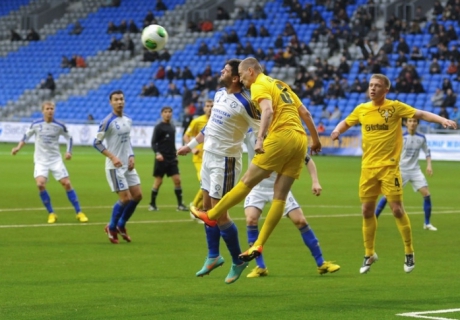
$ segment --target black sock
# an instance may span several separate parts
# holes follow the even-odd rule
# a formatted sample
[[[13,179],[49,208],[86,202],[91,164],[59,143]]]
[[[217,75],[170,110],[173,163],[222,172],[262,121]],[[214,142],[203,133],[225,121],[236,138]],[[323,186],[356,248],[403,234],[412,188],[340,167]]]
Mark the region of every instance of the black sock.
[[[177,199],[178,205],[178,206],[182,205],[182,189],[180,186],[179,188],[175,188],[174,191]]]
[[[151,192],[151,198],[150,205],[154,207],[156,207],[156,198],[158,194],[158,190],[156,189],[152,189]]]

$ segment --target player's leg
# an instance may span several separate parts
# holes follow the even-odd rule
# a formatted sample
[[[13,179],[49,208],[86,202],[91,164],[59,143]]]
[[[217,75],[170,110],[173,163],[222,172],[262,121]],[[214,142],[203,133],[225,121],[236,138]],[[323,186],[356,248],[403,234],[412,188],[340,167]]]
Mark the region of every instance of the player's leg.
[[[379,217],[381,213],[384,209],[387,203],[387,200],[385,196],[383,196],[379,201],[376,208],[375,213],[376,216]]]
[[[183,204],[182,193],[182,191],[180,175],[178,165],[178,161],[177,159],[170,162],[166,170],[167,177],[171,177],[174,185],[174,192],[176,196],[178,206],[177,207],[177,211],[186,211],[190,210]]]
[[[424,229],[432,231],[436,231],[438,229],[432,225],[431,222],[431,213],[432,209],[431,196],[428,188],[427,186],[419,189],[418,190],[422,196],[423,198],[424,219]]]
[[[265,203],[269,202],[264,197],[264,192],[260,188],[256,187],[250,193],[246,198],[245,203],[245,211],[247,230],[247,235],[249,247],[253,246],[259,235],[258,222],[265,204]],[[256,258],[256,266],[246,277],[252,278],[264,276],[268,276],[268,271],[262,254]],[[272,190],[270,190],[270,195],[274,194]]]
[[[117,229],[118,233],[122,236],[125,241],[130,242],[132,241],[128,234],[126,228],[126,224],[129,220],[135,211],[137,206],[142,199],[142,191],[140,185],[140,179],[135,169],[126,173],[125,174],[126,178],[129,186],[130,200],[124,209],[120,218],[117,223]]]
[[[203,195],[201,187],[200,187],[195,196],[193,200],[192,205],[198,208],[203,208]],[[201,181],[201,170],[202,162],[194,162],[194,165],[197,172],[197,178],[200,183]]]
[[[48,167],[39,164],[35,164],[34,172],[34,176],[36,183],[36,185],[39,191],[39,195],[42,202],[48,212],[48,223],[55,223],[57,220],[57,215],[54,213],[50,197],[46,189],[46,185],[48,178],[48,171],[49,171]]]
[[[158,209],[156,203],[156,199],[158,195],[160,186],[161,186],[165,173],[165,161],[161,161],[155,160],[154,169],[153,174],[154,180],[151,192],[151,196],[148,210],[151,211],[157,211]]]

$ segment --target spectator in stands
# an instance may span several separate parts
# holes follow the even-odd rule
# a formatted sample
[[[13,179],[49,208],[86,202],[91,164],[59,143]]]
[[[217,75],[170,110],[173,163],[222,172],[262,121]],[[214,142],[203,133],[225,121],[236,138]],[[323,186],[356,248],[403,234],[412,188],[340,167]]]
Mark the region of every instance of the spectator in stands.
[[[69,34],[72,35],[80,35],[82,32],[83,31],[83,27],[81,25],[79,21],[77,21],[74,25],[72,29]]]
[[[439,88],[436,88],[436,90],[434,94],[432,95],[430,99],[431,99],[432,105],[436,107],[441,106],[444,100],[444,95],[443,91]]]
[[[357,76],[350,87],[350,92],[355,93],[361,93],[365,92],[364,88],[362,87],[358,77]]]
[[[143,50],[143,60],[141,61],[148,62],[153,62],[159,59],[159,55],[158,52],[154,51],[150,51],[145,48]]]
[[[440,107],[440,113],[439,111],[438,115],[447,119],[451,119],[449,117],[449,115],[445,107],[443,106]],[[440,129],[442,129],[442,127],[440,126],[437,127]]]
[[[320,14],[318,10],[314,10],[312,14],[311,22],[314,23],[318,24],[324,21],[324,19],[321,14]]]
[[[89,124],[94,124],[95,122],[95,120],[92,114],[88,114],[86,123]]]
[[[458,69],[457,62],[455,60],[451,60],[446,72],[448,73],[446,74],[452,75],[457,74]]]
[[[444,10],[444,7],[441,5],[440,1],[436,0],[433,5],[433,14],[434,16],[438,16],[442,14]]]
[[[457,46],[452,44],[451,49],[449,52],[449,59],[452,60],[457,61],[455,62],[460,62],[460,51],[459,51]]]
[[[408,62],[408,60],[404,52],[403,51],[399,51],[398,57],[395,62],[396,67],[400,67]]]
[[[155,10],[158,11],[166,11],[168,9],[164,2],[161,0],[156,0]]]
[[[169,61],[171,59],[171,55],[167,49],[166,50],[165,48],[159,56],[159,60],[165,61]]]
[[[154,83],[149,83],[148,85],[144,85],[141,92],[140,96],[149,97],[158,97],[159,95],[159,91],[157,87],[156,87]]]
[[[450,89],[451,91],[453,88],[452,84],[449,78],[444,78],[442,83],[442,87],[441,88],[446,95],[448,93],[446,92]]]
[[[244,47],[244,54],[248,56],[250,55],[254,55],[255,53],[255,51],[250,41],[246,41],[246,43]]]
[[[441,69],[440,65],[437,60],[438,59],[434,58],[431,63],[429,67],[429,73],[432,74],[439,74],[441,73]]]
[[[409,34],[415,35],[418,34],[422,34],[422,31],[420,25],[417,21],[412,21],[410,25],[409,32]]]
[[[119,26],[118,27],[118,32],[122,33],[123,34],[127,32],[128,30],[128,25],[126,21],[127,20],[122,20]]]
[[[10,41],[21,41],[22,39],[22,38],[19,33],[18,33],[13,29],[10,30],[11,35],[10,37]]]
[[[147,25],[148,25],[152,24],[155,19],[153,12],[149,10],[146,15],[144,19],[144,26]]]
[[[199,24],[198,29],[199,27],[199,31],[204,32],[212,32],[214,28],[213,23],[211,20],[205,19],[207,20],[202,20]]]
[[[332,57],[335,53],[340,51],[340,44],[338,40],[335,35],[331,32],[330,31],[327,42],[329,49],[329,57]]]
[[[274,47],[277,49],[283,49],[284,47],[284,42],[283,37],[282,35],[278,35],[274,43]]]
[[[161,80],[165,79],[166,75],[166,73],[165,69],[163,65],[160,65],[155,75],[155,79]]]
[[[393,52],[393,40],[392,42],[391,38],[386,38],[385,41],[384,45],[380,48],[387,54],[392,54]]]
[[[203,41],[202,41],[199,47],[198,51],[198,55],[201,56],[210,54],[210,52],[209,48],[205,42]]]
[[[244,48],[242,44],[241,43],[237,43],[235,52],[237,56],[238,55],[242,55],[246,54],[244,52]]]
[[[42,80],[40,88],[43,89],[50,89],[53,93],[56,88],[56,86],[53,75],[50,73],[48,73],[47,78],[44,80]]]
[[[193,119],[193,113],[191,113],[189,104],[184,108],[183,112],[184,111],[182,118],[182,124],[183,132],[185,132]]]
[[[319,122],[317,126],[317,132],[320,134],[325,132],[326,130],[326,129],[322,121],[319,121]]]
[[[269,32],[265,26],[261,26],[259,29],[259,37],[270,37],[270,33]]]
[[[166,67],[165,78],[170,82],[176,78],[176,74],[170,65]]]
[[[243,7],[239,6],[237,8],[237,12],[235,18],[237,20],[244,20],[249,18],[249,16],[248,14]]]
[[[135,45],[133,41],[129,35],[130,34],[125,34],[124,37],[124,48],[122,49],[130,51],[131,58],[132,56],[133,58],[135,51]]]
[[[440,45],[440,39],[438,34],[433,34],[429,41],[426,45],[427,48],[430,48],[438,46],[439,43]]]
[[[189,21],[187,25],[187,31],[194,32],[199,32],[200,30],[195,22],[191,21]]]
[[[254,24],[255,23],[250,23],[250,24],[248,28],[246,33],[246,37],[257,37],[258,35],[258,33],[256,28]]]
[[[39,41],[40,39],[40,35],[32,28],[31,28],[28,33],[26,37],[26,40],[29,41]]]
[[[379,31],[377,29],[375,25],[374,25],[366,36],[367,40],[371,42],[378,43],[378,39]]]
[[[327,110],[327,106],[323,106],[322,109],[320,116],[320,120],[325,119],[329,119],[331,115],[329,111]]]
[[[87,67],[86,63],[84,59],[81,55],[77,55],[76,58],[75,64],[77,68],[85,68]]]
[[[187,65],[186,67],[185,65],[183,72],[183,79],[188,80],[192,79],[193,80],[195,78],[193,74]]]
[[[258,61],[264,61],[266,59],[266,55],[262,49],[260,48],[258,48],[255,53],[254,56]]]
[[[412,60],[419,61],[421,60],[425,60],[425,58],[420,50],[417,46],[413,46],[411,51],[410,58]]]
[[[121,3],[121,0],[105,0],[105,2],[104,6],[107,7],[119,7]]]
[[[257,4],[252,15],[252,18],[255,19],[266,19],[267,17],[267,16],[263,8],[258,4]]]
[[[458,40],[458,36],[456,30],[455,30],[453,25],[449,25],[446,32],[446,35],[449,41],[453,41]],[[460,19],[460,16],[459,17]]]
[[[219,6],[217,9],[216,20],[229,20],[230,18],[229,14],[228,13],[223,7]]]
[[[139,33],[140,31],[133,19],[129,20],[128,31],[130,33]]]
[[[286,22],[285,25],[284,29],[283,34],[285,37],[290,37],[297,34],[294,28],[290,22]]]
[[[443,107],[451,107],[455,106],[457,100],[457,96],[453,91],[452,89],[448,89],[445,96],[444,100],[441,105],[441,109]]]
[[[316,106],[321,105],[325,105],[324,96],[321,89],[317,88],[319,89],[315,89],[311,98],[311,102],[310,100],[311,105]]]
[[[221,40],[216,46],[212,48],[212,54],[217,55],[226,55],[226,49],[225,49],[223,41]]]
[[[414,79],[412,85],[411,93],[415,93],[417,94],[421,93],[425,93],[425,90],[422,84],[419,79]]]
[[[460,114],[458,110],[458,107],[456,106],[454,106],[452,112],[450,114],[450,119],[456,122],[458,126],[459,123],[460,125]]]
[[[339,106],[336,105],[334,108],[334,109],[329,119],[332,120],[340,120],[342,118],[342,114],[340,109]]]
[[[124,48],[124,44],[119,40],[115,37],[113,36],[110,44],[108,49],[107,50],[111,51],[115,51],[122,50]]]
[[[113,21],[111,21],[108,23],[107,32],[108,34],[117,33],[119,30],[119,28],[115,25]]]
[[[180,90],[179,90],[174,82],[172,82],[168,84],[168,88],[167,91],[166,96],[172,96],[172,97],[176,96],[180,96]]]
[[[230,33],[227,38],[227,43],[239,43],[240,41],[238,36],[235,30],[231,30]]]
[[[405,54],[409,54],[410,52],[410,48],[409,46],[403,37],[401,37],[397,46],[396,47],[396,52],[403,52]]]

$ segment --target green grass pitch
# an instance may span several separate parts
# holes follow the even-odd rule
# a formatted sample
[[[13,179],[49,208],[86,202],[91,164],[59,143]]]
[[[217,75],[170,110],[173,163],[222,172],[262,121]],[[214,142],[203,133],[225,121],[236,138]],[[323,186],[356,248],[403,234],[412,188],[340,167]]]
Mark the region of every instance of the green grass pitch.
[[[48,225],[46,212],[40,201],[33,177],[33,146],[29,143],[15,158],[9,154],[13,144],[0,144],[0,258],[0,319],[276,319],[402,319],[400,313],[458,309],[460,305],[460,282],[456,271],[460,261],[458,227],[460,223],[458,163],[437,161],[433,163],[434,175],[428,178],[433,202],[432,222],[440,231],[431,232],[423,230],[423,212],[421,196],[413,192],[410,186],[405,187],[405,206],[411,218],[416,256],[416,267],[410,275],[403,272],[404,251],[402,241],[388,208],[380,218],[376,246],[380,259],[368,274],[359,274],[363,253],[361,229],[360,205],[357,193],[360,165],[360,158],[315,156],[323,191],[319,198],[310,194],[310,182],[306,169],[293,190],[320,242],[325,258],[341,265],[341,270],[335,274],[317,275],[315,263],[289,219],[282,219],[263,251],[270,273],[268,277],[255,279],[245,278],[254,263],[243,274],[242,278],[232,285],[225,285],[224,280],[232,261],[222,241],[221,252],[227,262],[204,278],[195,278],[195,272],[200,269],[207,253],[203,226],[192,221],[187,212],[177,212],[172,182],[166,178],[157,199],[158,212],[147,212],[152,182],[153,153],[146,149],[136,149],[136,166],[141,178],[144,198],[128,225],[133,242],[112,245],[103,231],[117,196],[109,191],[104,172],[104,157],[91,147],[76,147],[71,161],[66,162],[70,177],[84,211],[90,219],[89,224],[79,224],[61,186],[52,178],[47,185],[59,221],[54,225]],[[190,156],[180,159],[185,204],[190,202],[198,187]],[[230,211],[237,225],[242,249],[247,247],[243,210],[241,204]],[[440,319],[460,319],[460,310],[454,312],[424,315]]]

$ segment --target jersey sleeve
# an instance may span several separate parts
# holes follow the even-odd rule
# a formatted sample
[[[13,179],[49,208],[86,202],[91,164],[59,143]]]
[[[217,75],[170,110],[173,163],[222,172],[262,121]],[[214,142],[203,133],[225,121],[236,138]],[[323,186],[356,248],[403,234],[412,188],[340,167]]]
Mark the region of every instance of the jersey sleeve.
[[[359,110],[361,105],[358,105],[345,119],[346,124],[351,127],[359,123]]]
[[[24,137],[23,135],[22,141],[25,142],[29,140],[31,136],[32,137],[36,132],[35,131],[35,127],[33,123],[32,123],[30,127],[28,128],[24,134]]]
[[[65,138],[67,143],[66,144],[66,152],[71,153],[72,153],[73,143],[73,139],[68,130],[66,126],[64,125],[63,124],[61,135]]]
[[[189,137],[194,137],[198,134],[199,130],[197,130],[197,126],[198,120],[197,122],[195,118],[194,120],[192,120],[189,126],[185,132],[185,136],[186,135]]]
[[[252,100],[258,102],[261,100],[266,99],[272,101],[272,96],[271,96],[269,88],[263,84],[259,83],[253,83],[251,86],[251,96]]]
[[[397,101],[397,103],[398,113],[399,113],[401,118],[413,118],[415,114],[416,110],[416,109],[407,104]]]
[[[96,148],[99,152],[103,152],[106,148],[103,144],[102,141],[104,140],[105,136],[106,133],[109,128],[109,122],[107,121],[102,121],[99,126],[99,128],[93,143],[94,148]]]
[[[426,138],[425,136],[423,137],[422,150],[424,151],[426,158],[431,158],[431,152],[429,148],[428,147]]]

